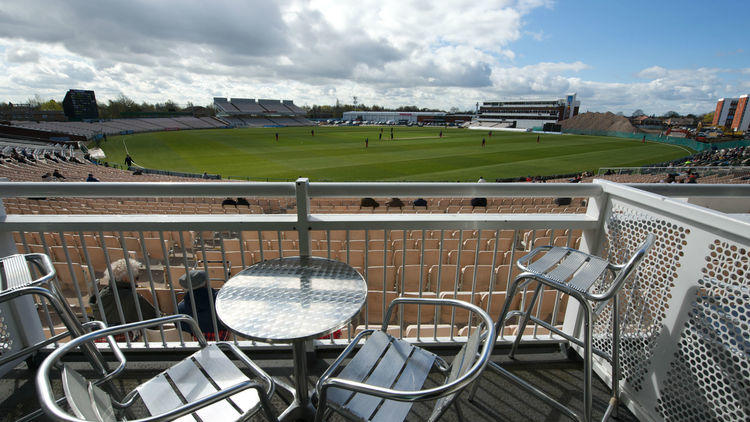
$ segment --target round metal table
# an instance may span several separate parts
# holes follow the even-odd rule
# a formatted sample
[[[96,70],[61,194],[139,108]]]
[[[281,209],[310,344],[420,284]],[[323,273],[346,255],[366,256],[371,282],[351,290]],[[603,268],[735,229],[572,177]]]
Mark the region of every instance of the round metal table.
[[[231,331],[242,336],[259,341],[292,343],[294,364],[294,402],[281,416],[281,420],[309,419],[314,416],[314,410],[310,404],[307,386],[307,365],[305,351],[305,341],[331,333],[346,325],[360,310],[365,302],[367,294],[366,282],[354,268],[342,262],[316,257],[287,257],[262,262],[249,267],[228,280],[219,292],[216,301],[217,316]]]

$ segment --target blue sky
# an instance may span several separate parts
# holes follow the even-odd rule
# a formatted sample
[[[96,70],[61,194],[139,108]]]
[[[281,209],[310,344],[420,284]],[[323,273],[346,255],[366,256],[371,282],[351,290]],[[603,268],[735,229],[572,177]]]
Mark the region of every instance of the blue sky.
[[[525,20],[526,31],[533,33],[541,30],[541,42],[528,35],[512,45],[519,52],[518,59],[519,64],[530,64],[552,58],[556,61],[582,61],[592,67],[579,73],[581,77],[600,82],[631,82],[639,79],[636,74],[647,67],[658,66],[668,68],[695,69],[703,67],[716,67],[728,69],[740,69],[750,67],[750,48],[748,44],[747,27],[750,14],[750,2],[738,0],[732,1],[660,0],[652,1],[571,0],[558,2],[551,8],[536,8]]]
[[[713,110],[718,98],[750,93],[750,46],[746,46],[750,1],[483,0],[442,0],[434,3],[421,0],[282,0],[271,2],[263,0],[130,0],[126,2],[113,0],[0,0],[0,101],[22,102],[35,95],[60,100],[68,88],[94,89],[100,102],[123,94],[137,101],[210,104],[213,96],[292,99],[299,105],[351,102],[354,95],[364,104],[469,109],[478,101],[523,98],[558,98],[577,91],[583,110],[632,113],[637,108],[656,115],[672,110],[682,113],[701,113]]]

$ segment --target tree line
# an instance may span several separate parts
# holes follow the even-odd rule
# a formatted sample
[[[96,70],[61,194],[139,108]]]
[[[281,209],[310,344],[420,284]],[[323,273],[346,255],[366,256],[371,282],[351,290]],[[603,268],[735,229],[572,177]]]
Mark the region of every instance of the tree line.
[[[172,113],[179,114],[188,113],[201,116],[215,116],[217,111],[213,105],[197,106],[190,102],[182,106],[171,100],[153,104],[145,102],[138,103],[125,95],[121,94],[116,98],[103,102],[97,102],[100,118],[107,119],[126,117],[130,117],[140,114],[167,114]],[[339,119],[346,111],[377,111],[414,112],[440,112],[445,111],[434,108],[421,108],[415,105],[409,105],[392,108],[376,105],[356,104],[343,104],[338,99],[334,105],[323,105],[301,106],[307,113],[307,117],[315,119],[326,118]],[[34,110],[47,111],[63,111],[62,102],[51,99],[45,101],[38,94],[27,100],[27,104]],[[706,122],[711,122],[714,112],[682,115],[674,111],[669,111],[657,117],[664,118],[677,117],[685,117]],[[0,102],[0,110],[10,110],[14,104]],[[631,113],[631,117],[646,115],[640,108]],[[460,113],[459,109],[454,107],[448,110],[452,113]],[[470,114],[474,112],[470,110],[463,112]],[[621,111],[617,115],[625,115]]]
[[[103,119],[109,119],[125,117],[131,117],[140,114],[147,114],[151,113],[158,114],[193,114],[203,116],[212,116],[217,113],[212,104],[207,106],[196,106],[189,102],[184,107],[171,100],[167,100],[166,102],[153,104],[145,102],[138,103],[124,95],[120,94],[117,98],[103,102],[97,102],[97,106],[99,113],[99,117]],[[63,111],[62,103],[52,99],[45,101],[38,95],[28,99],[23,105],[28,106],[33,110],[44,111]],[[22,104],[4,103],[0,102],[0,110],[7,111]]]

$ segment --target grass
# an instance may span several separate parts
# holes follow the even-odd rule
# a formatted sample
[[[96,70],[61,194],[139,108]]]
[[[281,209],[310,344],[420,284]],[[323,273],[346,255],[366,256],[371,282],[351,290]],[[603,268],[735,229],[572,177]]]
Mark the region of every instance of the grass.
[[[111,163],[124,163],[125,146],[137,164],[143,167],[184,172],[220,174],[224,177],[278,180],[291,180],[303,175],[315,181],[474,181],[481,176],[488,179],[533,175],[549,175],[595,170],[601,167],[639,166],[682,157],[691,154],[686,149],[670,145],[618,138],[574,135],[541,135],[539,144],[535,133],[492,132],[457,129],[394,127],[394,140],[390,141],[390,127],[383,127],[383,140],[378,140],[381,127],[315,127],[315,137],[311,136],[310,127],[289,128],[221,129],[159,132],[110,137],[102,147]],[[487,140],[486,148],[481,147],[482,137]],[[365,149],[365,138],[369,138],[369,147]],[[277,131],[280,139],[275,141]]]

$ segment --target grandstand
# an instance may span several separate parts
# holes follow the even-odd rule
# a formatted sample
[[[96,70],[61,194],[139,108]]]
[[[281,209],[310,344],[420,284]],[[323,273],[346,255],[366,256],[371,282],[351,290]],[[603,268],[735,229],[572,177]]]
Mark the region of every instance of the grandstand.
[[[263,127],[286,126],[304,126],[313,125],[314,123],[305,118],[305,111],[293,104],[292,100],[259,99],[235,98],[229,99],[222,97],[214,97],[214,105],[218,111],[217,116],[224,121],[236,127]]]
[[[555,123],[577,115],[580,107],[580,101],[576,100],[575,93],[560,99],[528,100],[486,101],[479,106],[477,114],[471,125],[485,127],[510,128],[529,129],[543,126],[547,123]]]
[[[248,99],[234,98],[231,105],[238,110],[242,114],[259,114],[267,112],[267,110],[263,109],[260,105],[256,103],[254,99]]]
[[[305,111],[295,105],[289,100],[260,100],[235,98],[231,100],[224,98],[216,97],[213,102],[219,112],[219,117],[197,117],[189,116],[138,118],[125,118],[106,120],[76,121],[11,120],[10,125],[16,127],[84,137],[90,139],[107,135],[112,135],[159,131],[201,129],[224,128],[229,126],[244,127],[299,126],[314,125],[304,117]]]
[[[93,138],[99,136],[171,130],[206,129],[227,127],[227,123],[214,117],[203,117],[181,116],[166,118],[146,118],[118,119],[84,122],[59,122],[37,121],[12,121],[10,125],[42,131],[52,131]]]

